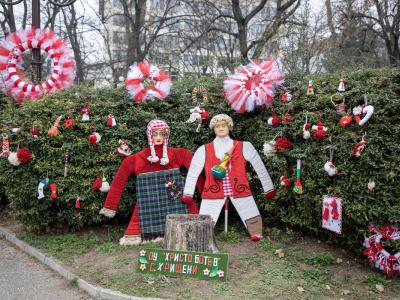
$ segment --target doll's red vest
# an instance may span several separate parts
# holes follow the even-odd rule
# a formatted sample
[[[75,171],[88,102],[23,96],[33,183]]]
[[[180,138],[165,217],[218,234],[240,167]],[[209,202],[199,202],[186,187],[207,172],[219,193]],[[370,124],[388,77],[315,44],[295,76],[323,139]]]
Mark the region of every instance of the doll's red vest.
[[[236,145],[231,155],[230,163],[229,176],[234,198],[238,198],[250,196],[252,195],[246,173],[246,161],[243,156],[243,141],[234,141],[232,142]],[[215,155],[214,146],[213,142],[205,145],[206,154],[205,167],[205,175],[206,179],[202,195],[202,199],[224,199],[223,184],[223,180],[215,178],[211,173],[211,168],[221,162]]]

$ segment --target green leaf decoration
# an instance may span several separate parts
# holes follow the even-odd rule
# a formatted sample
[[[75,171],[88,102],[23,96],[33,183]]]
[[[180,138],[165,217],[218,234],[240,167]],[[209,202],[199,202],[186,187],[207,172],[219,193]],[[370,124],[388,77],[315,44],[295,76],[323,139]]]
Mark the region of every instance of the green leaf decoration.
[[[139,260],[140,263],[143,264],[148,264],[148,260],[144,257],[140,257]]]
[[[212,277],[216,277],[219,270],[218,267],[213,267],[212,271],[210,272],[209,277],[214,278]]]

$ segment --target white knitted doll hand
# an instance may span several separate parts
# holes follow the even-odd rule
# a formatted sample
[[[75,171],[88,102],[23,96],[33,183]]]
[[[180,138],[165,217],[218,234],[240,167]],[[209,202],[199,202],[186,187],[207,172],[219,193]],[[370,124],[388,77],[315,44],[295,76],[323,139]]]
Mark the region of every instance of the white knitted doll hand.
[[[102,208],[99,213],[100,214],[110,218],[113,218],[115,215],[116,213],[117,212],[107,208]]]

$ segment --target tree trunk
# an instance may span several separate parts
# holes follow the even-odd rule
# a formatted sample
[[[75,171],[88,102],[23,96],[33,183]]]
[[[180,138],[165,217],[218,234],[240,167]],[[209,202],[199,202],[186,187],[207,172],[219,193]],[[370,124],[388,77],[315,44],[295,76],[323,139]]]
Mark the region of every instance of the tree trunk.
[[[169,249],[181,251],[217,252],[219,252],[215,244],[213,221],[209,215],[200,215],[178,214],[172,214],[167,216],[166,222],[164,242],[164,249]]]

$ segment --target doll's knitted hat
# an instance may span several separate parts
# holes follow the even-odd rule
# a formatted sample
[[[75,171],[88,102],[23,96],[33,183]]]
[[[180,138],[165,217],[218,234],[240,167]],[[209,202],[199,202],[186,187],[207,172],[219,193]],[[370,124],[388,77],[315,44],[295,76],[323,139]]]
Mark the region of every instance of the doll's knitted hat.
[[[154,163],[159,161],[160,160],[155,151],[155,149],[153,141],[153,132],[156,130],[160,130],[165,132],[165,135],[163,141],[163,156],[161,159],[160,164],[162,165],[166,165],[169,163],[168,152],[167,154],[168,141],[170,133],[170,128],[167,123],[161,120],[156,119],[149,122],[147,126],[147,135],[148,143],[150,148],[151,154],[147,159],[151,162]]]

